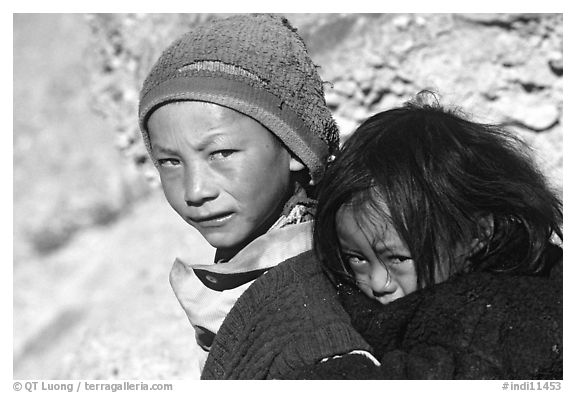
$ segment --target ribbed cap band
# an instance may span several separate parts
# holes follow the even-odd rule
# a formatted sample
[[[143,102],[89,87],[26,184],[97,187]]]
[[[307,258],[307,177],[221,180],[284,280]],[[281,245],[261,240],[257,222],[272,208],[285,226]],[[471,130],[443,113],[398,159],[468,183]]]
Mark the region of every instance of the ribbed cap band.
[[[255,119],[272,132],[308,167],[312,181],[317,182],[323,174],[328,156],[335,152],[339,144],[338,130],[324,99],[323,84],[301,38],[284,18],[268,15],[237,15],[224,19],[218,19],[198,26],[192,31],[182,36],[166,49],[152,69],[145,81],[140,96],[139,123],[147,149],[151,152],[147,128],[147,121],[152,112],[160,106],[170,102],[188,100],[209,102],[228,107]]]

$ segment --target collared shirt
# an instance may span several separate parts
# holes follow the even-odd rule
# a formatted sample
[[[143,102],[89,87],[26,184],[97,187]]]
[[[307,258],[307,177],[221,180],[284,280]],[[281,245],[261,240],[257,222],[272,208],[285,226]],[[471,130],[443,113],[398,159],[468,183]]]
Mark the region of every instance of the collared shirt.
[[[271,227],[269,231],[253,241],[226,263],[198,264],[187,258],[176,258],[170,274],[170,281],[174,292],[195,330],[197,343],[205,352],[200,362],[202,367],[213,339],[224,319],[244,291],[261,275],[271,268],[288,259],[312,249],[312,217],[310,207],[297,203]]]

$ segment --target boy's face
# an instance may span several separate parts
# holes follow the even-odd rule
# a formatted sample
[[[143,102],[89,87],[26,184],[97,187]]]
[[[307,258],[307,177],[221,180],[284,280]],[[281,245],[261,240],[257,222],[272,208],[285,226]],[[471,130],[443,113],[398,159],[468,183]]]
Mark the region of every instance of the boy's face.
[[[157,109],[149,118],[148,127],[154,157],[158,162],[162,187],[169,203],[183,219],[197,229],[211,245],[221,251],[237,250],[267,230],[279,216],[290,188],[290,171],[304,168],[289,153],[274,135],[258,122],[233,110],[210,103],[188,101],[167,104]]]
[[[359,226],[357,213],[353,209],[344,205],[337,213],[336,227],[344,262],[348,264],[353,272],[357,285],[367,296],[385,304],[407,295],[417,290],[417,277],[415,265],[410,252],[392,225],[385,220],[381,220],[382,225],[374,225],[370,222]]]

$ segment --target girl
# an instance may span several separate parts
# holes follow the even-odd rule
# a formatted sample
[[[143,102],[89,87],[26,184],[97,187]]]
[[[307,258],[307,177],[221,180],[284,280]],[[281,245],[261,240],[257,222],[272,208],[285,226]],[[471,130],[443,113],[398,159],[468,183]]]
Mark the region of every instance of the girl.
[[[562,204],[525,152],[525,146],[516,138],[498,127],[476,123],[438,105],[423,103],[431,93],[420,93],[416,102],[375,115],[360,126],[347,142],[325,177],[320,191],[314,237],[317,252],[338,288],[340,300],[350,316],[354,327],[372,347],[373,358],[357,354],[331,358],[301,372],[295,378],[377,378],[554,379],[562,377],[562,249],[550,243],[551,236],[562,239]]]

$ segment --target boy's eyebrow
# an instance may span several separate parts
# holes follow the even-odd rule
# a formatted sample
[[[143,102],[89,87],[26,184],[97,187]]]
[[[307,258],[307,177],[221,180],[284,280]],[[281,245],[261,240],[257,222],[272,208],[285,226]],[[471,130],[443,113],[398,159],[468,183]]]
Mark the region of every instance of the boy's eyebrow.
[[[152,144],[152,150],[153,152],[156,151],[159,153],[171,154],[173,155],[178,154],[176,151],[170,148],[166,147],[156,144]]]
[[[228,139],[232,137],[233,136],[228,134],[220,131],[215,131],[217,132],[208,133],[205,138],[198,143],[197,148],[200,150],[204,149],[209,146],[218,142],[218,141]]]
[[[232,135],[218,131],[214,128],[208,131],[215,130],[211,133],[209,132],[205,137],[197,142],[194,147],[197,150],[201,151],[205,149],[211,145],[216,143],[220,140],[230,139]],[[159,153],[170,154],[178,154],[177,150],[154,143],[152,145],[152,150]]]

